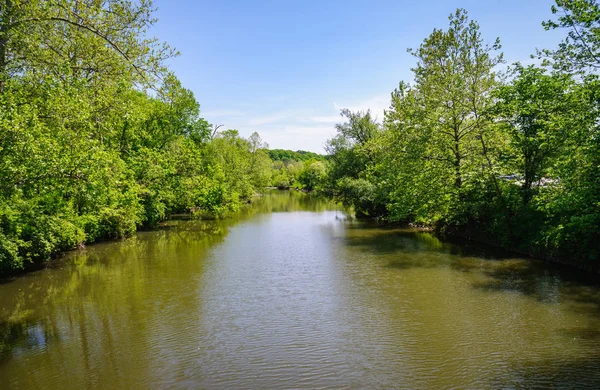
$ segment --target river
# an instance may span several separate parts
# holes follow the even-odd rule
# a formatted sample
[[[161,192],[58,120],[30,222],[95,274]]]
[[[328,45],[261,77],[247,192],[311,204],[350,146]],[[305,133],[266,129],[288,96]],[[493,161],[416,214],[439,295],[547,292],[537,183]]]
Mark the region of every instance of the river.
[[[302,193],[273,191],[249,210],[224,221],[170,221],[160,230],[142,232],[124,241],[100,243],[72,253],[43,270],[0,282],[0,389],[166,388],[238,388],[261,389],[298,388],[404,388],[408,389],[561,388],[600,388],[600,285],[598,277],[477,247],[445,243],[424,232],[355,221],[336,206]]]

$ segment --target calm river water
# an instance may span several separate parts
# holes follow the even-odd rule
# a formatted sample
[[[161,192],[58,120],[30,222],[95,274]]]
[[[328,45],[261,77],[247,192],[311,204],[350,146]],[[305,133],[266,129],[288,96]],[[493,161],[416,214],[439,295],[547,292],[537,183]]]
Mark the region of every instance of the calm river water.
[[[0,283],[0,388],[44,389],[121,388],[234,388],[267,389],[294,388],[477,389],[600,388],[600,285],[597,277],[471,247],[443,243],[429,234],[353,221],[334,206],[298,192],[273,192],[249,211],[226,221],[170,221],[164,229],[140,233],[128,240],[98,244],[70,254],[50,268]]]

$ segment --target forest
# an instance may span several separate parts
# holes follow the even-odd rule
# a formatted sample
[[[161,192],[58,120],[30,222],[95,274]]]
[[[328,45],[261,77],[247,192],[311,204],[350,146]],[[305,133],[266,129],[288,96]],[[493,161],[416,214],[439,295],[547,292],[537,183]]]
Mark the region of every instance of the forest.
[[[352,207],[358,217],[434,227],[437,231],[515,249],[533,256],[564,261],[588,269],[598,269],[600,233],[600,79],[600,7],[595,0],[557,0],[552,9],[556,19],[543,22],[545,30],[564,29],[564,39],[558,47],[531,53],[536,65],[504,64],[499,38],[487,43],[478,26],[462,8],[451,14],[446,29],[434,29],[418,48],[409,50],[414,57],[413,81],[398,83],[381,123],[368,112],[340,111],[343,121],[336,126],[337,135],[327,142],[327,156],[305,151],[271,150],[256,132],[246,139],[235,129],[222,130],[203,119],[198,101],[165,64],[180,53],[167,44],[146,34],[154,22],[152,1],[1,0],[0,5],[0,274],[44,262],[62,252],[101,240],[126,237],[139,229],[151,228],[175,213],[190,213],[199,218],[222,218],[241,209],[266,187],[295,188],[313,191]]]

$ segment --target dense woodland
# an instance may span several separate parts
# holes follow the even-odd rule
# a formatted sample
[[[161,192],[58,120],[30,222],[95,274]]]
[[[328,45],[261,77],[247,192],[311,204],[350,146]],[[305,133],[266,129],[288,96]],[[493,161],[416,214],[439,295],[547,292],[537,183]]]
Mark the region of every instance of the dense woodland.
[[[327,145],[328,157],[305,151],[270,150],[256,132],[246,139],[236,130],[223,130],[202,119],[199,103],[164,64],[178,52],[165,43],[147,36],[146,30],[155,23],[151,1],[0,0],[0,273],[48,260],[59,253],[97,240],[124,237],[143,227],[152,227],[172,214],[186,212],[201,218],[222,218],[246,205],[267,186],[313,190],[353,207],[357,216],[393,222],[410,222],[520,250],[541,257],[561,259],[588,268],[598,269],[600,230],[600,79],[600,8],[595,0],[557,0],[553,9],[556,19],[542,23],[546,29],[564,29],[565,38],[558,48],[534,52],[538,65],[504,64],[499,39],[489,45],[465,10],[453,12],[445,29],[435,29],[417,49],[409,50],[415,58],[413,82],[403,82],[394,90],[382,124],[368,112],[341,111],[344,122],[336,125],[337,134]]]
[[[210,126],[200,115],[199,105],[195,98],[165,66],[165,61],[179,54],[165,43],[147,37],[146,30],[155,23],[151,1],[1,0],[0,5],[0,272],[23,268],[27,264],[45,261],[60,252],[102,239],[123,237],[141,228],[155,225],[172,213],[190,212],[201,217],[218,218],[238,210],[263,188],[272,184],[272,162],[258,133],[245,140],[236,130],[220,130]],[[299,165],[292,178],[296,182],[304,164],[292,159],[284,163]]]
[[[382,124],[374,121],[369,112],[342,112],[348,121],[337,126],[338,134],[328,145],[332,165],[324,188],[327,193],[355,208],[358,215],[390,221],[410,222],[433,227],[441,231],[499,245],[543,258],[559,260],[597,271],[600,267],[600,78],[600,7],[596,0],[557,0],[552,9],[555,19],[542,23],[546,30],[562,29],[566,35],[558,48],[542,50],[532,55],[538,65],[508,64],[504,64],[499,39],[492,40],[482,37],[479,26],[462,8],[451,14],[446,29],[435,29],[418,48],[409,50],[415,58],[413,83],[401,82],[391,95],[391,103]]]

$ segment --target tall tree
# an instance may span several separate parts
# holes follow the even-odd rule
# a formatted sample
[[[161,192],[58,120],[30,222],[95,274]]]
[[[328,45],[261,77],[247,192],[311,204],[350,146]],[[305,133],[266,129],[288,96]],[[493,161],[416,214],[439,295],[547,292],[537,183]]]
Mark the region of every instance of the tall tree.
[[[413,69],[415,76],[415,88],[419,91],[420,105],[427,114],[424,119],[424,131],[428,132],[430,148],[426,157],[430,160],[445,166],[452,171],[453,181],[456,191],[461,189],[470,170],[474,170],[481,157],[487,155],[486,137],[487,137],[483,114],[491,104],[491,93],[497,84],[497,77],[493,68],[502,62],[502,54],[494,55],[501,47],[498,38],[493,45],[485,45],[476,21],[470,21],[465,10],[459,9],[449,16],[449,30],[435,29],[417,50],[409,50],[418,60],[417,66]]]
[[[250,163],[249,164],[249,171],[252,182],[258,188],[260,188],[268,186],[271,178],[272,162],[267,152],[268,144],[264,142],[257,132],[253,132],[248,139],[248,146]]]
[[[342,109],[340,114],[346,121],[335,125],[337,132],[336,136],[327,142],[326,149],[336,163],[332,175],[337,177],[338,179],[342,177],[359,178],[364,171],[367,163],[371,157],[368,148],[369,143],[380,129],[380,125],[376,121],[371,114],[369,110],[353,112],[347,109]]]

